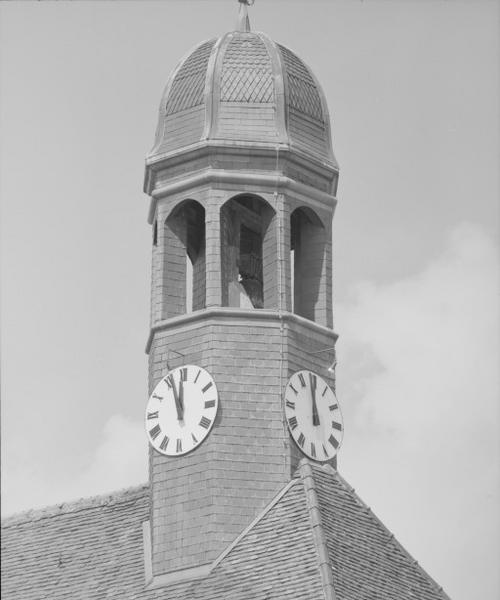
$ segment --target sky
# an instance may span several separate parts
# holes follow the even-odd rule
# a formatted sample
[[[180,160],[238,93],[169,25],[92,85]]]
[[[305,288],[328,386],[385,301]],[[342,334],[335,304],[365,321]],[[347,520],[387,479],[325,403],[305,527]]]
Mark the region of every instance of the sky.
[[[335,328],[339,334],[337,388],[347,430],[338,463],[341,473],[406,548],[455,600],[499,598],[499,423],[498,204],[499,124],[498,3],[491,1],[313,1],[257,0],[250,12],[252,26],[293,49],[312,68],[325,90],[332,120],[333,147],[341,169],[333,235]],[[159,102],[168,74],[193,45],[233,28],[238,8],[235,0],[172,1],[152,2],[0,2],[0,101],[2,508],[4,514],[110,491],[147,481],[147,448],[142,419],[147,393],[147,358],[144,351],[148,333],[151,230],[146,222],[148,200],[142,191],[145,157],[152,147]]]

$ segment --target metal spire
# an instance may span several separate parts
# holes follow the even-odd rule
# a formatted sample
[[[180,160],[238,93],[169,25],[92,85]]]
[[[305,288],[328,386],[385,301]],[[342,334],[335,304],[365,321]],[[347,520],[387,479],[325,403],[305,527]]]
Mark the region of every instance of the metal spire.
[[[247,7],[253,5],[255,0],[238,0],[240,6],[239,11],[237,28],[239,31],[250,32],[250,24]]]

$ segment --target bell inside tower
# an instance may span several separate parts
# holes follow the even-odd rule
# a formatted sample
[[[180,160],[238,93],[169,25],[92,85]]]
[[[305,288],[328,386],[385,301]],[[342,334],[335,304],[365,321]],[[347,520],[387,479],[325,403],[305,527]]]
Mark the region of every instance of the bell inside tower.
[[[241,195],[226,202],[221,211],[222,302],[223,306],[247,308],[267,308],[272,306],[275,290],[276,274],[272,272],[276,243],[274,227],[273,227],[275,212],[263,199],[252,195]]]

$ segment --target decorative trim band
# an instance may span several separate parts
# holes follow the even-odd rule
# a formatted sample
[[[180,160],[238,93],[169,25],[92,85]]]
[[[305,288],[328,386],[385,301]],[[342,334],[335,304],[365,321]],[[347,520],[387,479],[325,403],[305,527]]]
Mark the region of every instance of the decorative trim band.
[[[339,168],[336,162],[332,162],[325,158],[318,158],[313,155],[287,143],[277,142],[248,142],[241,140],[236,141],[214,140],[204,140],[194,143],[182,149],[163,153],[159,155],[150,154],[146,159],[145,166],[144,191],[149,194],[151,185],[150,173],[171,166],[200,158],[205,155],[225,154],[233,156],[242,150],[246,156],[275,156],[278,150],[281,157],[289,154],[289,159],[302,165],[313,171],[321,173],[326,176],[339,173]]]
[[[151,191],[151,202],[148,215],[148,223],[153,224],[157,200],[162,197],[172,195],[194,187],[199,187],[205,185],[219,185],[223,184],[261,186],[267,187],[272,191],[284,189],[318,202],[323,205],[328,204],[336,206],[337,200],[335,196],[294,180],[286,176],[276,174],[240,172],[209,168],[200,173],[195,173]]]
[[[278,326],[280,321],[287,321],[305,327],[323,335],[333,337],[334,343],[338,338],[338,334],[328,327],[319,324],[293,313],[259,309],[247,309],[223,307],[212,307],[203,309],[161,321],[152,326],[148,337],[145,350],[146,354],[149,354],[154,337],[159,332],[184,326],[196,324],[201,321],[207,323],[211,320],[217,320],[224,319],[232,321],[234,325],[239,325],[243,321],[251,320],[263,322],[263,327],[265,322],[275,321]]]

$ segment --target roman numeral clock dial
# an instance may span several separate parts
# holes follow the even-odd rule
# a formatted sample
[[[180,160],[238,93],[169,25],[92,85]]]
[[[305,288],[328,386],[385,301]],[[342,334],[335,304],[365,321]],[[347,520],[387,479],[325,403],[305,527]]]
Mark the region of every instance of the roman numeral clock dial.
[[[150,397],[146,408],[145,421],[146,430],[149,441],[153,448],[162,454],[169,456],[180,456],[188,453],[200,445],[209,434],[213,426],[218,408],[218,395],[215,383],[210,374],[203,368],[193,365],[185,365],[172,370],[158,383]]]
[[[323,379],[311,371],[303,370],[292,375],[285,389],[284,407],[286,420],[290,434],[301,451],[311,459],[321,462],[331,460],[336,454],[342,442],[343,434],[343,422],[341,412],[334,392]]]

